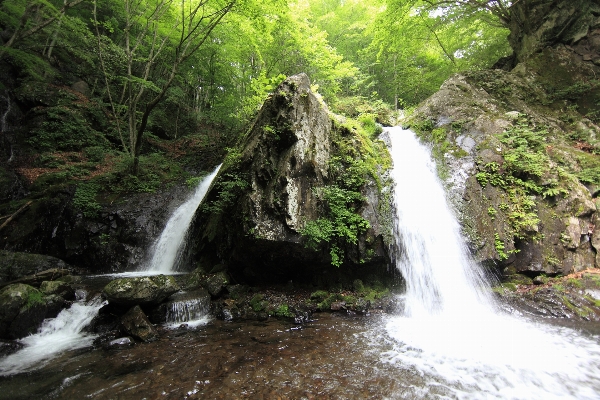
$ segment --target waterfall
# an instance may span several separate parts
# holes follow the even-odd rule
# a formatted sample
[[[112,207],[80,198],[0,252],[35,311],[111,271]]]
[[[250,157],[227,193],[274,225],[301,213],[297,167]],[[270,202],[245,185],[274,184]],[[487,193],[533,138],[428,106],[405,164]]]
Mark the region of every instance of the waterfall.
[[[389,128],[393,165],[392,175],[395,182],[394,201],[396,209],[395,238],[398,251],[397,266],[406,281],[406,292],[402,297],[405,306],[403,315],[390,318],[386,324],[386,331],[392,340],[393,349],[383,354],[383,361],[405,368],[415,368],[430,380],[424,390],[435,387],[452,398],[492,398],[539,399],[566,398],[590,399],[597,398],[600,391],[600,347],[596,338],[585,337],[575,330],[549,326],[516,316],[502,314],[495,306],[489,294],[490,289],[480,268],[471,260],[460,234],[459,224],[447,203],[443,186],[437,177],[435,164],[431,159],[429,149],[418,141],[413,132],[399,128]],[[423,398],[431,395],[425,392]]]
[[[208,296],[195,297],[192,293],[184,293],[179,295],[175,295],[173,300],[167,304],[166,321],[167,327],[176,328],[183,324],[193,327],[204,325],[210,321],[210,316],[209,312],[210,308],[210,297]]]
[[[91,346],[95,336],[84,332],[84,328],[89,325],[100,309],[106,303],[98,296],[86,303],[82,300],[74,303],[70,308],[62,310],[56,318],[46,319],[37,333],[19,340],[25,346],[20,350],[0,360],[0,376],[11,375],[32,369],[41,367],[58,354],[66,351]]]
[[[173,212],[161,234],[151,250],[151,260],[146,269],[146,272],[153,273],[167,274],[175,272],[184,249],[184,244],[187,232],[197,209],[201,203],[209,189],[221,166],[219,164],[212,173],[203,178],[189,198]]]

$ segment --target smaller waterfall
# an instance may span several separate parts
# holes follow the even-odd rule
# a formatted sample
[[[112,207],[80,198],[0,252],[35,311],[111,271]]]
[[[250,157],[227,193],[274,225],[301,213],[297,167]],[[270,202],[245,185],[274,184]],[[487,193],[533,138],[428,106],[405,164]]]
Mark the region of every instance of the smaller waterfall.
[[[157,241],[154,245],[151,252],[151,260],[147,267],[146,272],[153,273],[167,274],[175,272],[180,257],[183,250],[183,246],[189,227],[197,209],[201,203],[208,191],[221,166],[219,164],[212,173],[203,178],[193,193],[182,205],[177,208],[171,216]]]
[[[204,325],[210,321],[209,313],[210,305],[210,296],[197,295],[193,292],[174,295],[172,298],[173,300],[167,304],[166,320],[166,324],[168,327],[175,328],[183,324],[193,327]]]
[[[86,303],[82,301],[74,303],[70,308],[62,310],[56,318],[48,319],[44,321],[37,334],[31,335],[19,341],[25,345],[24,348],[0,361],[0,376],[10,375],[41,367],[58,354],[70,350],[86,347],[91,345],[95,336],[82,332],[91,322],[106,303],[98,296]]]

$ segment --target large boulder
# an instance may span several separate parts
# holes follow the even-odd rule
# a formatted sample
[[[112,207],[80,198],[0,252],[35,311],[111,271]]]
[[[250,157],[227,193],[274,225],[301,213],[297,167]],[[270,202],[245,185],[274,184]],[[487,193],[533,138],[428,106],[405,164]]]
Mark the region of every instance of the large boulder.
[[[15,252],[0,250],[0,285],[12,281],[17,280],[26,276],[30,276],[48,270],[68,270],[69,266],[62,260],[54,257],[38,254],[34,254],[19,252]]]
[[[121,322],[124,329],[127,334],[135,337],[145,342],[151,342],[157,340],[159,336],[158,332],[149,320],[143,311],[139,306],[134,306],[121,318]]]
[[[160,303],[174,293],[180,290],[173,276],[157,275],[158,276],[122,278],[111,281],[105,286],[103,293],[109,302],[122,305],[155,305]]]
[[[322,100],[311,91],[309,79],[304,73],[288,78],[277,88],[264,104],[253,126],[244,137],[240,146],[229,154],[202,206],[192,233],[200,264],[208,266],[223,263],[235,280],[262,282],[271,281],[306,280],[316,276],[339,276],[339,269],[330,269],[333,254],[340,257],[334,260],[344,264],[344,275],[351,275],[353,269],[363,268],[363,276],[370,271],[385,270],[388,260],[384,237],[392,228],[382,221],[392,218],[381,218],[381,210],[390,210],[389,201],[378,202],[389,183],[382,178],[377,183],[374,176],[385,171],[383,163],[373,162],[369,168],[363,158],[386,146],[358,134],[352,127],[345,126],[344,120],[331,115]],[[323,198],[323,189],[340,184],[343,175],[352,169],[345,162],[355,162],[353,170],[373,168],[357,179],[365,181],[359,190],[364,199],[347,200],[347,208],[353,210],[367,221],[370,228],[357,232],[357,240],[349,242],[327,240],[331,248],[322,245],[317,251],[307,248],[303,231],[309,222],[327,217],[328,207]]]
[[[17,339],[35,333],[47,314],[47,307],[46,302],[42,293],[34,287],[23,284],[13,284],[5,287],[0,293],[0,338],[11,339]]]

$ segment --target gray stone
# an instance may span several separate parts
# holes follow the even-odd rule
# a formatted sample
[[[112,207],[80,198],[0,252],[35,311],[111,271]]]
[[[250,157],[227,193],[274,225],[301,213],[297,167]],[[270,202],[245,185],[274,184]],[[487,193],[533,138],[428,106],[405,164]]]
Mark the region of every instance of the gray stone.
[[[74,291],[72,287],[68,283],[61,281],[43,281],[40,286],[40,291],[46,295],[57,295],[62,297],[66,299],[70,299],[74,297]]]
[[[123,278],[114,280],[105,286],[103,292],[107,299],[112,303],[124,305],[135,305],[158,304],[171,295],[180,290],[175,280],[172,276],[158,275],[158,276]]]
[[[104,347],[108,349],[116,349],[134,346],[135,342],[131,337],[125,336],[127,337],[123,337],[112,340],[105,345]]]
[[[211,276],[210,276],[206,282],[207,289],[211,296],[216,297],[222,292],[229,283],[229,279],[228,275],[224,272],[220,272]]]
[[[139,339],[145,342],[151,342],[157,340],[159,336],[158,332],[149,320],[141,308],[137,305],[129,310],[121,319],[121,322],[126,333]]]

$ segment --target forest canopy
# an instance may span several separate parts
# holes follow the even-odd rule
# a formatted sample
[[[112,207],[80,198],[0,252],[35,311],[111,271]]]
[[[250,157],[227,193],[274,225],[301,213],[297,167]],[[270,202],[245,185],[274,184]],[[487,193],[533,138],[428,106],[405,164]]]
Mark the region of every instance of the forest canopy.
[[[337,112],[353,113],[366,103],[401,108],[413,106],[435,92],[448,76],[459,71],[490,67],[498,59],[509,54],[506,24],[508,2],[473,0],[450,1],[402,0],[124,0],[13,0],[0,3],[0,61],[3,71],[18,78],[19,85],[37,86],[36,82],[52,83],[82,80],[89,85],[89,96],[95,98],[110,123],[99,132],[119,151],[131,155],[137,161],[145,135],[157,135],[172,139],[198,131],[202,124],[219,125],[232,132],[239,132],[252,120],[268,93],[287,76],[302,72],[310,76],[314,87]]]

